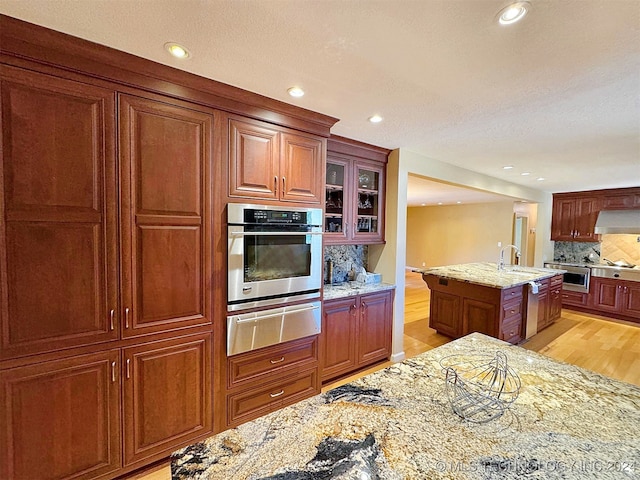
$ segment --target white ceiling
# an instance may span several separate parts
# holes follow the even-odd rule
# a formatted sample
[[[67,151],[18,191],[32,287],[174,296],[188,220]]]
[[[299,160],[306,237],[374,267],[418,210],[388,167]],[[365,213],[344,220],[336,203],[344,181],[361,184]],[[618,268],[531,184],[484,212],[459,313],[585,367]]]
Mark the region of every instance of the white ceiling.
[[[407,206],[412,207],[446,205],[465,205],[483,203],[489,203],[510,201],[519,202],[524,201],[518,198],[509,197],[484,191],[459,186],[414,175],[409,175],[407,191]]]
[[[553,192],[640,185],[640,0],[530,0],[533,9],[522,22],[507,27],[498,25],[494,18],[507,0],[1,0],[0,9],[3,13],[342,119],[331,132],[388,148],[405,148],[425,156],[525,186]],[[177,41],[191,50],[192,58],[180,61],[169,56],[162,46],[167,41]],[[285,91],[295,84],[307,92],[302,99],[292,99]],[[385,118],[381,124],[370,124],[366,119],[376,112]],[[503,165],[513,165],[513,170],[502,170]]]

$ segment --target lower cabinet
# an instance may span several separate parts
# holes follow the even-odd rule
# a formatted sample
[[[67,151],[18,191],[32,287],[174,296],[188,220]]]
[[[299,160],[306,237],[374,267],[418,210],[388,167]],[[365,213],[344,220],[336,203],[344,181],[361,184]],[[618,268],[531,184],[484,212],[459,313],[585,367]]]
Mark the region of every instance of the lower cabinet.
[[[374,363],[387,359],[391,353],[391,343],[393,312],[393,289],[385,291],[326,301],[323,304],[323,315],[321,341],[322,377],[323,382],[351,373]]]
[[[138,461],[162,457],[200,437],[212,433],[211,376],[211,335],[207,333],[123,349],[114,349],[0,371],[0,426],[0,478],[23,480],[115,478],[123,468],[133,469]]]
[[[318,369],[318,336],[312,336],[227,357],[226,427],[234,427],[278,409],[314,395],[320,393],[320,381]]]
[[[590,300],[590,306],[599,312],[615,314],[633,321],[640,321],[640,283],[615,279],[591,277]]]

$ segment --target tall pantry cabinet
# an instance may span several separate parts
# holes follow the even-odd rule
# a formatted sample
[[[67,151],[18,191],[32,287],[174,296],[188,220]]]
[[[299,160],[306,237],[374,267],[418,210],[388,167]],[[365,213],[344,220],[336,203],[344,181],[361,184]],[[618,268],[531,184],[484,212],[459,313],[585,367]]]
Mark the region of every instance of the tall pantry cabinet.
[[[204,326],[212,322],[209,288],[211,239],[209,215],[211,146],[214,120],[213,113],[155,99],[117,94],[115,90],[2,65],[2,216],[0,250],[2,265],[1,360],[12,360],[17,366],[0,370],[0,453],[0,478],[94,478],[161,453],[194,436],[212,432],[211,384],[211,328],[184,332],[185,327]],[[156,335],[174,331],[171,339]]]

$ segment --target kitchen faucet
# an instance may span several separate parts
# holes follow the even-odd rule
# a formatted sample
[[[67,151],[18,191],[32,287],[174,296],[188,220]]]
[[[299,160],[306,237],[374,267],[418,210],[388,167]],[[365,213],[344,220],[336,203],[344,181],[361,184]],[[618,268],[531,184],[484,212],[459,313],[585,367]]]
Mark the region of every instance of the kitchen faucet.
[[[505,266],[504,261],[504,253],[507,248],[512,248],[515,250],[517,259],[518,258],[520,258],[521,253],[517,246],[510,244],[511,245],[507,245],[501,249],[499,259],[498,266],[498,271],[503,271]]]

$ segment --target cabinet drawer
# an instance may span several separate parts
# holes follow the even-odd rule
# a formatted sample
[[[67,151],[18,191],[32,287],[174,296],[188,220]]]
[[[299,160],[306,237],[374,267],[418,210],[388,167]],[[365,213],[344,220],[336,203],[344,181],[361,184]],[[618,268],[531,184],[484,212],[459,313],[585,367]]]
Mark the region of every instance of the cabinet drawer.
[[[307,367],[318,360],[317,337],[312,337],[298,341],[272,347],[234,356],[228,358],[228,387],[232,388],[262,376],[267,376],[292,367]]]
[[[553,288],[562,285],[563,281],[563,275],[556,275],[550,279],[550,288]]]
[[[502,326],[500,335],[500,339],[510,343],[516,343],[521,340],[522,319],[521,317],[517,317],[504,322]]]
[[[502,290],[502,297],[503,303],[508,302],[513,299],[522,298],[523,292],[523,285],[518,286]]]
[[[520,301],[510,302],[503,305],[503,322],[511,321],[515,317],[522,318],[523,304],[521,298]]]
[[[235,426],[268,413],[282,407],[296,402],[319,393],[320,387],[318,373],[318,368],[304,371],[280,381],[256,388],[247,390],[227,397],[228,426]]]
[[[561,296],[562,298],[562,303],[567,305],[586,306],[588,303],[588,295],[585,293],[576,292],[568,290],[562,290]]]

